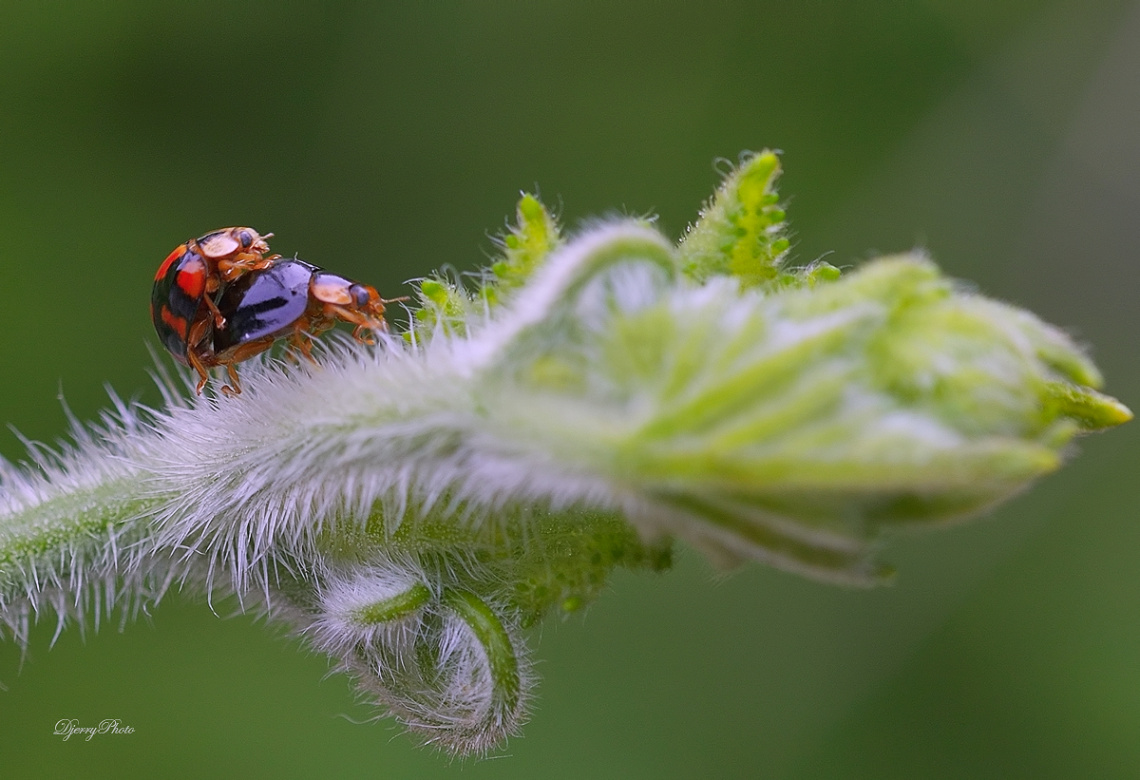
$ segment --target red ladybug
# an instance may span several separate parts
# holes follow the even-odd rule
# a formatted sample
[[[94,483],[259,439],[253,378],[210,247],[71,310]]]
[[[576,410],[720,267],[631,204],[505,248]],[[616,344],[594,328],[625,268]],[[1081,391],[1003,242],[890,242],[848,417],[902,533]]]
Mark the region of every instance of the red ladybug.
[[[178,361],[195,369],[199,376],[196,392],[201,393],[208,379],[210,368],[225,366],[231,384],[221,387],[227,396],[241,393],[235,365],[268,349],[279,338],[290,337],[290,346],[311,359],[312,337],[333,327],[337,320],[355,325],[354,337],[365,343],[375,342],[366,332],[387,329],[383,316],[385,302],[375,289],[297,259],[281,260],[279,255],[264,255],[269,250],[264,238],[250,228],[236,227],[213,232],[176,248],[156,272],[151,304],[152,319],[162,343]]]
[[[161,341],[180,363],[194,367],[203,377],[206,371],[201,357],[210,352],[209,338],[213,327],[221,327],[225,321],[214,299],[223,285],[239,278],[244,274],[270,268],[279,255],[267,255],[269,248],[266,241],[272,234],[261,235],[250,227],[231,227],[214,231],[180,245],[163,262],[156,273],[151,302],[151,317]]]

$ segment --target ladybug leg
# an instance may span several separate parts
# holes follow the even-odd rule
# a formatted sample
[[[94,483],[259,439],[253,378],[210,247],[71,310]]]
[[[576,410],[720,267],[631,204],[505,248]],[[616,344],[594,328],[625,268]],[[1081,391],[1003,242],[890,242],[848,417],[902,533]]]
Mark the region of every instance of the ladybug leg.
[[[241,394],[241,389],[235,365],[231,363],[225,366],[227,373],[229,384],[223,385],[222,390],[223,395],[230,397],[236,396]]]
[[[236,364],[249,359],[270,348],[275,340],[271,337],[267,337],[244,344],[230,352],[223,358],[217,360],[217,364],[225,366],[227,373],[229,384],[222,387],[222,393],[228,397],[236,396],[241,394],[241,388],[236,369]]]
[[[325,304],[324,308],[326,317],[338,319],[342,321],[356,326],[353,332],[353,337],[364,344],[375,345],[375,339],[371,334],[365,335],[365,330],[387,330],[387,324],[382,318],[374,317],[367,313],[336,304]]]
[[[308,360],[313,363],[317,362],[312,355],[313,340],[310,331],[312,326],[307,317],[303,317],[295,324],[294,329],[289,341],[289,347],[286,354],[295,362],[297,350]]]
[[[370,346],[374,346],[376,342],[375,336],[370,333],[366,334],[365,333],[367,326],[361,324],[355,326],[352,336],[358,341]]]
[[[299,350],[306,360],[312,363],[316,363],[315,359],[312,355],[313,340],[309,334],[303,331],[295,331],[291,341],[290,348],[287,354],[294,360],[297,360],[295,350]]]
[[[195,319],[188,334],[186,355],[187,361],[199,374],[199,381],[196,387],[196,393],[200,395],[209,378],[208,367],[213,364],[213,352],[206,343],[210,321],[208,317],[199,316]]]
[[[187,352],[188,363],[199,373],[199,380],[196,387],[196,394],[200,396],[209,378],[208,370],[201,357],[196,350],[192,349]]]
[[[219,329],[225,326],[226,320],[211,297],[208,295],[204,295],[203,299],[208,309],[209,308],[213,315],[215,327],[219,328]]]
[[[243,252],[235,254],[232,258],[219,260],[217,266],[220,275],[223,280],[229,283],[247,272],[264,270],[272,266],[276,260],[280,259],[281,255],[275,254],[264,256],[259,253]]]

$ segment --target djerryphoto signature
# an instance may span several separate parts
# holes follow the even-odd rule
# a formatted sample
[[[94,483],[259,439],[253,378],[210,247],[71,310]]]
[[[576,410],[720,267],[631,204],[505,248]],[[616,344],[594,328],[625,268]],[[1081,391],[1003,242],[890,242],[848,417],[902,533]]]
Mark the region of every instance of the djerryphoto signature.
[[[134,734],[134,727],[123,725],[120,719],[104,719],[96,726],[80,726],[78,719],[61,719],[55,723],[53,735],[62,737],[63,741],[68,741],[72,736],[83,737],[84,741],[89,741],[97,734]]]

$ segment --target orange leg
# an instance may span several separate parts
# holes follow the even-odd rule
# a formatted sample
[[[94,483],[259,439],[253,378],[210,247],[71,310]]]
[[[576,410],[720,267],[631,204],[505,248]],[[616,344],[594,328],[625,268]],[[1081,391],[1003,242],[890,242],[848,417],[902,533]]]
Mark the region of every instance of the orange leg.
[[[279,254],[264,256],[254,253],[243,252],[234,255],[231,259],[218,260],[217,267],[220,275],[224,281],[229,282],[248,272],[267,269],[272,266],[275,261],[281,257]]]
[[[241,395],[241,389],[236,369],[235,364],[253,357],[270,348],[275,340],[271,336],[244,344],[216,359],[216,364],[225,366],[230,384],[222,386],[222,393],[227,396]]]
[[[296,352],[298,351],[311,362],[316,362],[312,355],[313,337],[332,328],[334,324],[321,316],[309,313],[296,321],[289,343],[287,354],[291,359],[296,359]]]
[[[199,376],[199,380],[196,387],[196,394],[200,395],[209,378],[209,374],[206,366],[195,350],[191,349],[187,353],[188,360],[192,368],[198,372]]]
[[[375,344],[375,339],[364,335],[364,330],[387,330],[387,323],[382,319],[361,311],[334,304],[325,303],[324,308],[324,315],[330,319],[334,318],[356,326],[352,335],[359,341],[370,345]]]
[[[206,318],[198,318],[191,327],[187,341],[187,359],[190,364],[199,374],[199,381],[196,388],[196,393],[200,395],[209,378],[208,366],[212,364],[212,356],[205,344],[209,331],[210,320]]]
[[[236,396],[241,394],[241,389],[235,366],[232,363],[225,366],[229,380],[229,384],[222,386],[222,393],[228,397]]]
[[[316,362],[311,353],[313,342],[311,335],[302,327],[296,327],[290,339],[287,354],[290,359],[296,360],[296,352],[298,351],[308,360],[314,363]]]
[[[202,297],[207,306],[213,314],[214,318],[215,327],[220,328],[224,327],[226,321],[224,317],[213,300],[208,294]]]

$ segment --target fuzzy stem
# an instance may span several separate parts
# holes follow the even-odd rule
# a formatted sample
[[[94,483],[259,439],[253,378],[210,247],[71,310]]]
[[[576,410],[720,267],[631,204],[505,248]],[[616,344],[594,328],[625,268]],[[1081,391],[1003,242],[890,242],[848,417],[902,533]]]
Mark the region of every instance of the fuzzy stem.
[[[400,620],[418,611],[428,603],[431,597],[431,592],[424,584],[416,583],[406,590],[387,599],[377,601],[354,611],[349,615],[350,620],[362,625],[377,625],[389,623]]]
[[[120,403],[98,428],[74,427],[74,445],[57,454],[33,447],[31,467],[0,466],[0,620],[24,643],[31,616],[50,606],[63,619],[94,617],[115,604],[128,609],[159,597],[175,582],[205,596],[231,592],[297,631],[424,739],[460,754],[486,751],[520,729],[535,678],[520,631],[556,609],[576,610],[598,596],[613,568],[666,569],[673,537],[684,539],[722,566],[758,560],[828,582],[866,586],[887,580],[889,570],[873,560],[887,530],[901,525],[934,526],[985,510],[1059,467],[1073,438],[1130,420],[1129,409],[1098,391],[1102,378],[1090,359],[1064,332],[1023,311],[963,289],[919,253],[880,258],[846,274],[824,263],[788,269],[784,214],[773,187],[780,170],[776,154],[762,151],[729,176],[678,247],[644,220],[598,224],[567,240],[537,198],[524,195],[498,261],[470,288],[439,275],[420,282],[413,329],[371,347],[345,340],[317,348],[318,364],[287,365],[263,357],[243,364],[242,396],[183,398],[165,381],[166,408],[154,411]]]
[[[484,653],[493,688],[494,710],[511,712],[519,705],[520,683],[518,661],[511,639],[502,622],[490,607],[472,592],[461,589],[449,589],[444,595],[442,600],[467,626],[475,636]]]

